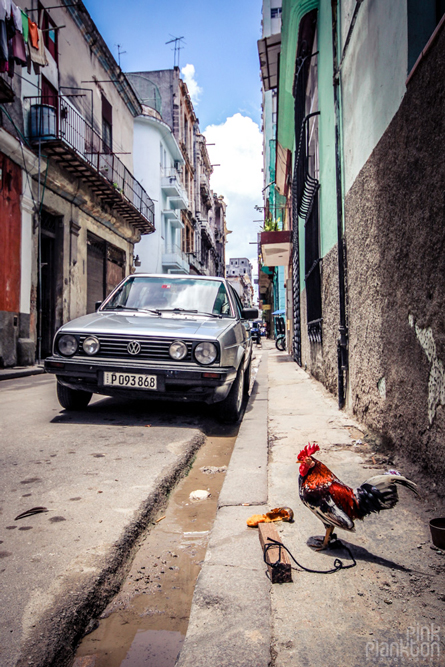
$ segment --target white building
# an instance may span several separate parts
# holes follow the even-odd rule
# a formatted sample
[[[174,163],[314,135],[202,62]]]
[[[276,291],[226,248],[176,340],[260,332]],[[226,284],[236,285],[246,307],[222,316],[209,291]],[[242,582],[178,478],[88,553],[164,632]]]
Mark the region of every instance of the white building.
[[[180,149],[171,129],[152,108],[143,106],[143,114],[135,119],[134,134],[134,168],[138,178],[155,202],[156,231],[148,237],[143,237],[135,248],[135,253],[139,256],[140,266],[139,271],[154,273],[190,273],[188,257],[182,250],[181,233],[183,226],[181,209],[187,209],[189,204],[187,195],[181,183],[180,175],[184,160]]]
[[[252,283],[252,265],[247,258],[233,258],[229,260],[229,265],[226,266],[226,276],[227,278],[235,276],[247,276]]]

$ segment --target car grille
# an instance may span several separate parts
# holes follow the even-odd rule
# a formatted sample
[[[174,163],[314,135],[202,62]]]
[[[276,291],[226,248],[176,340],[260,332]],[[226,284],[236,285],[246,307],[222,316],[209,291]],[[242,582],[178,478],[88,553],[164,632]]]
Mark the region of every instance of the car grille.
[[[171,344],[176,338],[136,337],[112,336],[94,335],[100,341],[100,349],[97,355],[93,357],[86,354],[82,347],[83,342],[89,335],[79,335],[79,350],[77,355],[88,358],[120,358],[132,360],[150,360],[173,361],[169,354],[169,348]],[[129,353],[127,349],[128,344],[134,340],[140,344],[141,348],[140,352],[135,355]],[[192,342],[185,342],[187,347],[187,356],[181,361],[186,362],[191,361]]]

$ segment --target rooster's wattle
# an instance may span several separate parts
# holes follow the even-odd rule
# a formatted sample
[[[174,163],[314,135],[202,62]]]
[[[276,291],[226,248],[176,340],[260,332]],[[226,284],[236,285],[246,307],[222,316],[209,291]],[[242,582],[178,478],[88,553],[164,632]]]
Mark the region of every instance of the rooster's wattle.
[[[355,519],[363,519],[366,515],[383,510],[390,509],[398,502],[397,483],[410,489],[418,495],[416,484],[394,471],[372,477],[363,483],[355,492],[340,480],[322,463],[311,456],[320,449],[316,444],[308,444],[298,455],[297,462],[300,463],[299,494],[302,501],[324,524],[326,531],[324,539],[319,549],[325,549],[328,545],[335,527],[350,531],[355,531],[354,523]]]

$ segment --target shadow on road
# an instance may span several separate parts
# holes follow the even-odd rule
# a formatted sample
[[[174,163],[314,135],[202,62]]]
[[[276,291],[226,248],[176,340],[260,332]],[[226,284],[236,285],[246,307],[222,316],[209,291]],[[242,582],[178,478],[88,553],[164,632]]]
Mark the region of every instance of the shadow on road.
[[[142,399],[134,400],[106,397],[95,399],[86,409],[79,411],[67,411],[62,409],[60,413],[51,420],[51,424],[71,424],[116,426],[198,428],[207,436],[226,437],[236,436],[240,424],[222,424],[217,420],[215,407],[197,403],[179,403],[155,400],[151,401]]]
[[[342,544],[350,550],[356,561],[361,561],[373,563],[388,568],[406,572],[412,572],[411,569],[374,554],[370,552],[365,548],[342,539],[338,541],[338,545],[333,545],[329,548],[318,553],[333,558],[341,558],[345,560],[350,560],[350,558],[346,548],[342,548]],[[310,540],[315,538],[309,538]]]

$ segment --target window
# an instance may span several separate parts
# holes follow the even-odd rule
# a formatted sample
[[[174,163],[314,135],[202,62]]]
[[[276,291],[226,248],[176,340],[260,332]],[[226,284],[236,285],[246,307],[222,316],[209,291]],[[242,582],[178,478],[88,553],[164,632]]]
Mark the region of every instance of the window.
[[[187,150],[188,148],[189,143],[188,140],[188,122],[186,117],[184,115],[184,143],[186,147]]]
[[[408,0],[408,72],[410,72],[422,51],[436,27],[445,13],[445,0]]]
[[[235,309],[239,318],[241,318],[242,305],[239,296],[236,291],[232,285],[229,285],[229,289],[235,306]]]
[[[271,8],[271,19],[273,19],[280,18],[282,13],[282,9],[281,7],[277,7],[275,8]]]
[[[103,151],[108,154],[112,153],[112,107],[106,98],[102,94],[102,135]]]
[[[41,94],[42,104],[47,104],[56,108],[57,108],[57,104],[58,92],[50,82],[42,75],[42,81]]]
[[[47,11],[40,5],[39,9],[40,19],[39,25],[41,26],[43,33],[43,40],[46,47],[56,62],[56,64],[58,60],[57,37],[57,33],[56,26],[54,22],[49,15]]]

